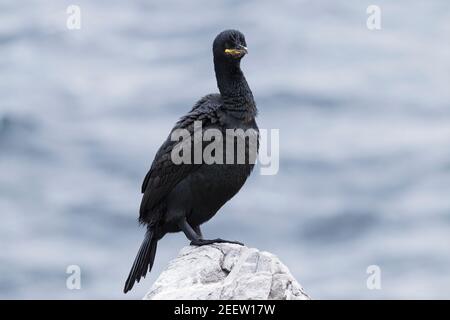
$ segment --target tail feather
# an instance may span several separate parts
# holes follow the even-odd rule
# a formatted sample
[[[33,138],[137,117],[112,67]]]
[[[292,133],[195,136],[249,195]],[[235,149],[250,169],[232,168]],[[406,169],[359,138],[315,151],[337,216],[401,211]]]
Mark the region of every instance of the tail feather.
[[[145,237],[141,245],[132,267],[128,277],[126,281],[124,289],[124,293],[126,293],[132,289],[135,282],[139,282],[141,278],[145,278],[148,271],[151,271],[154,262],[157,246],[157,239],[153,238],[153,233],[149,230],[147,230]]]

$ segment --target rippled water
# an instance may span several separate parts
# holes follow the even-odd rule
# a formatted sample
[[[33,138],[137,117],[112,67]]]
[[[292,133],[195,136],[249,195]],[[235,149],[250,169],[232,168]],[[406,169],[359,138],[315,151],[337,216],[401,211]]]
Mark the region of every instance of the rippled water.
[[[245,33],[250,52],[242,64],[258,104],[260,128],[280,128],[280,170],[276,176],[260,176],[256,170],[242,191],[203,228],[206,236],[238,239],[252,246],[278,254],[313,298],[450,298],[450,283],[450,58],[450,3],[446,1],[377,1],[382,10],[382,31],[369,31],[366,27],[366,9],[371,1],[164,1],[81,1],[82,30],[66,30],[66,8],[71,1],[2,1],[0,9],[0,298],[141,298],[156,276],[187,242],[182,235],[169,235],[159,244],[154,272],[129,295],[123,296],[121,289],[144,233],[137,223],[140,185],[158,147],[176,120],[202,95],[216,91],[210,44],[220,30],[236,27]],[[76,264],[82,269],[82,290],[66,290],[66,266]],[[367,266],[378,265],[382,273],[382,290],[367,290]]]

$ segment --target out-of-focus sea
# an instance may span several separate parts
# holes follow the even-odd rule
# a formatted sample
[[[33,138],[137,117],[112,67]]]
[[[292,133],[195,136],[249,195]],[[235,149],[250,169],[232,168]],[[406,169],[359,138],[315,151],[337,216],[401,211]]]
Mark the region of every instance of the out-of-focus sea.
[[[145,231],[137,222],[141,182],[159,146],[173,125],[202,95],[216,91],[211,52],[212,39],[223,29],[238,28],[245,34],[250,52],[241,64],[258,104],[260,128],[280,128],[280,169],[276,176],[262,176],[257,169],[242,190],[204,228],[205,236],[238,239],[248,245],[277,254],[313,298],[450,298],[450,1],[376,1],[381,9],[381,30],[371,31],[366,27],[367,8],[373,1],[147,1],[11,1],[0,2],[0,298],[141,298],[161,271],[188,241],[180,234],[167,236],[159,244],[154,271],[128,295],[122,295],[123,285]],[[81,7],[81,30],[66,29],[66,8],[73,3]],[[67,265],[78,265],[81,269],[81,290],[66,289]],[[366,285],[368,265],[381,267],[381,290],[369,290]]]

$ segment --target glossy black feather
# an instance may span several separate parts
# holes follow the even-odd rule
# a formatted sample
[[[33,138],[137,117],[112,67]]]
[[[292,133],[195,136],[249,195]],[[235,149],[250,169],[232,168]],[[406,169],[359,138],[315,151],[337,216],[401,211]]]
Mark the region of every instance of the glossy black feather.
[[[199,165],[191,164],[174,164],[171,159],[172,148],[177,144],[177,141],[172,141],[169,134],[166,140],[160,148],[157,153],[151,167],[144,180],[141,190],[144,195],[141,203],[140,212],[140,221],[143,223],[150,223],[154,221],[154,216],[160,213],[157,206],[162,199],[172,190],[175,185],[183,179],[190,173],[198,169]],[[172,131],[179,129],[185,129],[189,131],[193,141],[194,125],[194,121],[201,121],[203,129],[207,129],[219,121],[217,111],[222,106],[220,94],[211,94],[204,97],[196,103],[190,112],[184,116],[177,122]]]

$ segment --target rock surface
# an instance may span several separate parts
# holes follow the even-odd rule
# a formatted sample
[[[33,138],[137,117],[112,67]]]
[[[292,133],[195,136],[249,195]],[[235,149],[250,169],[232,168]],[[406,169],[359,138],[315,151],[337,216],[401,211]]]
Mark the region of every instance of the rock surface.
[[[200,247],[190,246],[183,248],[176,259],[172,260],[167,268],[158,278],[144,299],[184,299],[193,300],[198,299],[207,300],[222,299],[226,300],[251,299],[276,299],[291,300],[310,299],[301,286],[293,277],[286,266],[273,254],[248,247],[225,243],[226,244],[214,244]]]

